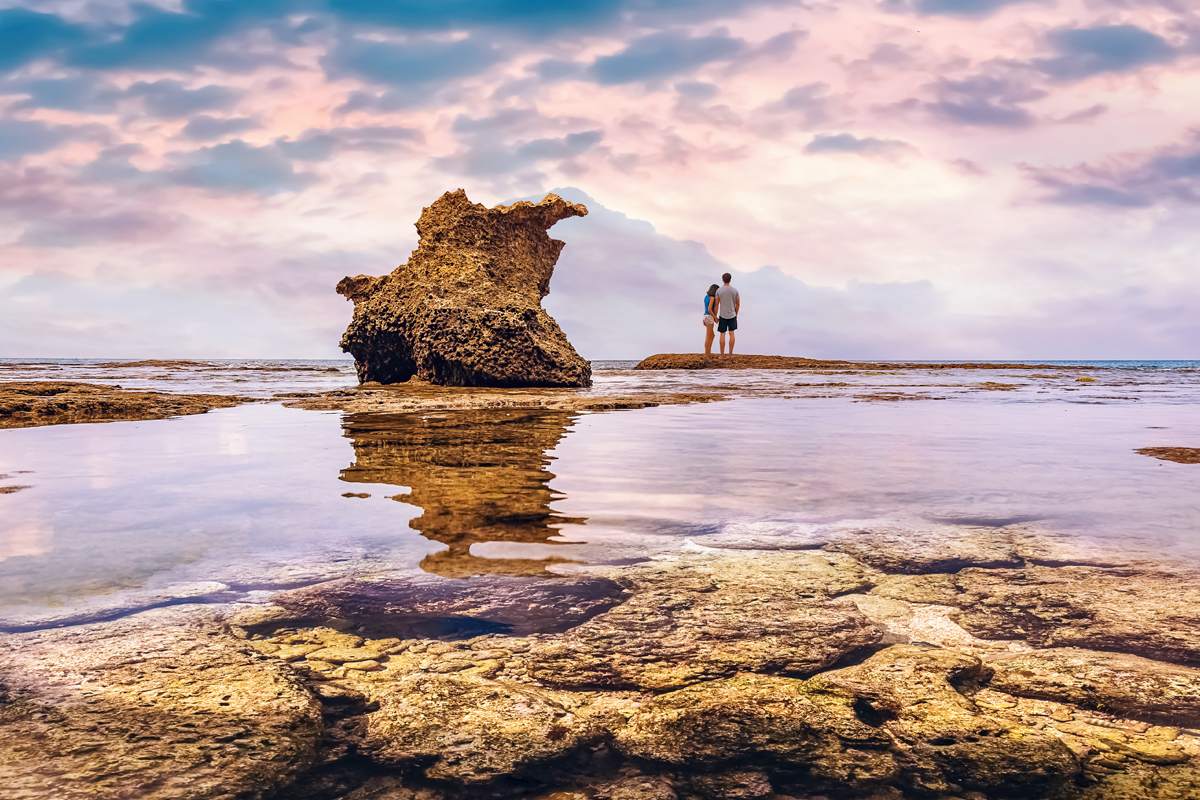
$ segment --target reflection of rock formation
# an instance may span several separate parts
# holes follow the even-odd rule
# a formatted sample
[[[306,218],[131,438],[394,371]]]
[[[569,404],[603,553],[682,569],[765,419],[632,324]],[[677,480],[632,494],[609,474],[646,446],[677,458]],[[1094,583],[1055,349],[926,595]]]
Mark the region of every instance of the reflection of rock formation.
[[[540,574],[549,560],[480,558],[469,553],[474,543],[499,542],[554,544],[558,525],[584,523],[583,519],[562,517],[549,507],[559,496],[548,486],[554,475],[546,470],[550,460],[546,452],[555,447],[577,415],[572,413],[529,409],[498,409],[420,414],[347,416],[344,426],[355,450],[355,463],[341,473],[342,480],[355,483],[383,483],[411,488],[411,493],[396,495],[396,499],[424,508],[424,513],[410,522],[411,527],[430,539],[448,545],[450,550],[428,556],[421,564],[426,570],[451,578],[483,573]]]
[[[360,276],[343,278],[336,290],[355,303],[353,320],[342,338],[341,349],[353,355],[361,382],[399,383],[415,377],[439,384],[465,386],[590,386],[590,364],[576,353],[555,321],[541,307],[563,242],[549,238],[547,230],[562,218],[587,215],[587,209],[550,194],[536,205],[525,201],[490,209],[470,202],[462,189],[446,193],[425,210],[416,224],[420,245],[407,262],[385,277]]]

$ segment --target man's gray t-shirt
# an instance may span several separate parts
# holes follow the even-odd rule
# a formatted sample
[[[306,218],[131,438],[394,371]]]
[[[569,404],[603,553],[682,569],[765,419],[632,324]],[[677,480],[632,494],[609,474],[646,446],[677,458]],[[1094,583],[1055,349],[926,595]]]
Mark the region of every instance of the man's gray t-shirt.
[[[739,300],[738,291],[730,285],[723,285],[717,289],[716,296],[719,302],[719,317],[728,319],[736,317],[735,303]]]

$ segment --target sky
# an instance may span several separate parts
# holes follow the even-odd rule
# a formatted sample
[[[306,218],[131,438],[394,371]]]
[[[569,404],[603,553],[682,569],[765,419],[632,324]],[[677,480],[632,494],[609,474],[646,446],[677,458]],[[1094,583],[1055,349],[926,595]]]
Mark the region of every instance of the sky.
[[[728,269],[743,296],[738,350],[825,358],[974,359],[1200,358],[1200,6],[1193,0],[466,0],[0,0],[0,357],[335,358],[352,306],[333,289],[343,275],[388,273],[414,250],[420,210],[457,187],[487,206],[556,192],[592,210],[551,229],[566,244],[545,303],[584,357],[604,360],[701,349],[702,292]]]

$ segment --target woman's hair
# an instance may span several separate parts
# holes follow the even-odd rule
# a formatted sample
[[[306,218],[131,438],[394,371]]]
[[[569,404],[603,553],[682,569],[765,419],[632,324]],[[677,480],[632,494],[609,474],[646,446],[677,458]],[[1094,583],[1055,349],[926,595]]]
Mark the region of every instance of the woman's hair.
[[[719,288],[717,284],[712,284],[708,290],[707,290],[706,294],[711,297],[715,296],[718,289]]]

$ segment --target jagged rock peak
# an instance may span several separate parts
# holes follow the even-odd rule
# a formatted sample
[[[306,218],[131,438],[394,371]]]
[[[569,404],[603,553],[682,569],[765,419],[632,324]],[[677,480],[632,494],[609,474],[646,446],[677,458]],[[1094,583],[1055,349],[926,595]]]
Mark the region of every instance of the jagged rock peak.
[[[398,383],[415,377],[438,384],[468,386],[590,386],[590,363],[578,355],[554,320],[540,307],[564,243],[549,237],[547,230],[561,219],[587,215],[587,208],[550,194],[536,204],[527,201],[491,208],[470,201],[462,189],[446,193],[424,210],[416,224],[420,244],[407,263],[384,277],[359,276],[343,278],[336,290],[355,303],[354,317],[341,342],[342,349],[354,356],[360,382]]]

